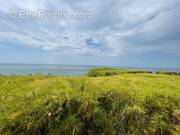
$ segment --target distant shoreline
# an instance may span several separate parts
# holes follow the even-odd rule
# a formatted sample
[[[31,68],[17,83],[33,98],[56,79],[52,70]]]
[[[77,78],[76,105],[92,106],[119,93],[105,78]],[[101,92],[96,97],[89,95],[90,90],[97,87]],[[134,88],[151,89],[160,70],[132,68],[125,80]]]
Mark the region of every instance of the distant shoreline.
[[[101,68],[106,67],[104,68],[111,67],[109,66],[100,66],[76,65],[69,65],[51,64],[20,64],[5,63],[7,64],[0,63],[0,74],[7,75],[22,75],[39,74],[43,74],[47,75],[47,74],[67,76],[76,76],[83,75],[87,74],[90,69],[97,68]],[[111,66],[113,68],[123,69],[132,70],[146,70],[150,71],[154,73],[158,71],[178,72],[180,72],[180,68],[157,68],[139,67],[123,67]]]
[[[39,63],[41,64],[37,63],[8,63],[0,62],[0,66],[3,65],[49,65],[64,66],[75,66],[90,67],[110,67],[115,68],[130,69],[169,69],[169,70],[173,69],[180,70],[180,67],[150,67],[146,66],[148,67],[142,66],[136,66],[138,67],[134,66],[136,67],[132,66],[123,66],[107,65],[89,65],[83,64],[85,65],[81,64],[83,65],[79,64],[63,64],[47,63]]]

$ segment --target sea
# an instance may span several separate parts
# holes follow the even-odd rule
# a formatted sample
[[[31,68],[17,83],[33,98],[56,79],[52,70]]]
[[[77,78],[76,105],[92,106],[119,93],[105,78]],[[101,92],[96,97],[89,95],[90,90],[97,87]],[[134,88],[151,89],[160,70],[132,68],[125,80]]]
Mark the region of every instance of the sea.
[[[5,75],[22,75],[39,74],[49,74],[54,75],[71,76],[79,76],[87,74],[90,69],[95,68],[104,67],[106,66],[94,66],[76,65],[67,65],[49,64],[0,64],[0,74]],[[113,68],[131,69],[136,69],[149,70],[153,72],[160,71],[167,71],[180,72],[180,68],[157,68],[139,67],[115,67]],[[112,68],[114,67],[112,66],[111,66]]]

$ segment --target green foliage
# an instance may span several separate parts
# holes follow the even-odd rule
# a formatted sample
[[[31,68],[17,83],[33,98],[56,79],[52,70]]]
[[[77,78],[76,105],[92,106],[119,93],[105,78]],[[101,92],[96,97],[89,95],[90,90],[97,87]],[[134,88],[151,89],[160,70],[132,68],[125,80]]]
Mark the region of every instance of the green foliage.
[[[157,71],[156,74],[160,74],[173,75],[180,75],[180,72],[176,72],[164,71]]]
[[[159,135],[164,134],[171,135],[175,131],[174,126],[175,124],[173,120],[173,109],[178,107],[178,101],[176,98],[172,99],[170,97],[166,97],[157,95],[146,98],[142,103],[142,105],[133,99],[131,98],[128,99],[119,93],[107,93],[97,98],[97,102],[92,102],[74,97],[68,100],[63,101],[59,99],[51,99],[35,109],[28,112],[24,112],[8,123],[5,126],[2,131],[3,134],[19,134],[23,135],[34,134],[39,134],[41,135],[48,134],[79,135],[100,135],[104,134],[109,135],[109,134],[113,135],[143,135],[145,130],[151,133]],[[165,103],[161,103],[163,99]],[[124,105],[121,105],[122,101]]]
[[[141,70],[132,70],[120,69],[106,68],[94,68],[96,69],[92,69],[88,72],[88,76],[91,77],[105,76],[109,76],[121,74],[128,74],[126,73],[133,74],[148,73],[152,73],[151,71]]]
[[[149,121],[151,126],[149,126],[153,128],[150,129],[150,127],[149,130],[154,130],[155,134],[161,135],[162,133],[164,134],[171,135],[175,129],[174,127],[175,123],[175,119],[174,110],[178,109],[180,106],[180,102],[179,104],[180,99],[176,97],[177,98],[173,97],[174,98],[167,96],[169,97],[166,97],[162,94],[155,94],[150,97],[146,97],[146,98],[143,104],[144,104],[145,111],[146,113],[147,121]]]
[[[42,135],[104,135],[178,135],[180,131],[178,127],[179,122],[180,104],[180,80],[179,76],[167,76],[155,74],[121,74],[121,75],[105,77],[62,77],[38,75],[24,76],[0,76],[0,107],[0,134],[29,135],[35,134]]]
[[[91,77],[105,76],[109,76],[121,74],[144,74],[142,73],[151,74],[152,72],[153,71],[141,70],[133,70],[121,69],[105,68],[94,68],[96,69],[92,69],[88,72],[88,76]],[[156,74],[160,74],[171,75],[180,75],[180,72],[163,71],[162,71],[156,71]]]

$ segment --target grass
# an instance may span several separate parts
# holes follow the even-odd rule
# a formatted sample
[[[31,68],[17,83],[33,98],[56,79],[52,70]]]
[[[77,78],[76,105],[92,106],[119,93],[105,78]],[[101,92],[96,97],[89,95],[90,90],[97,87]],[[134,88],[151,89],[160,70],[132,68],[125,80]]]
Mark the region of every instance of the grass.
[[[152,73],[151,71],[143,70],[133,70],[123,69],[109,68],[94,68],[96,69],[92,69],[88,72],[88,76],[90,77],[105,76],[109,76],[121,74],[125,74],[129,73],[133,74],[144,73]]]
[[[180,76],[172,76],[160,74],[137,73],[135,74],[131,72],[125,74],[126,70],[122,70],[123,74],[104,77],[90,77],[86,76],[78,77],[60,77],[40,75],[18,76],[0,76],[0,126],[1,134],[19,134],[23,135],[30,134],[48,134],[57,135],[61,134],[66,135],[145,135],[179,135],[180,131],[179,127],[180,103]],[[104,69],[104,71],[108,70],[112,71],[112,69]]]
[[[126,69],[110,68],[94,68],[96,69],[92,69],[88,72],[88,76],[91,77],[105,76],[109,76],[121,74],[143,74],[141,73],[148,74],[146,73],[151,74],[153,73],[152,71],[144,70],[132,70]],[[174,75],[180,75],[180,72],[163,71],[162,71],[156,71],[155,73],[158,74]]]

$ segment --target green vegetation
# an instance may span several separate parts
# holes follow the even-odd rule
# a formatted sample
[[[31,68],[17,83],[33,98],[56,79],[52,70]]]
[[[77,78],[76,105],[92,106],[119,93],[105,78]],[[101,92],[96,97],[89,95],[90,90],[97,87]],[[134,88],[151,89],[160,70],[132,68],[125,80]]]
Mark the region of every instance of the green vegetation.
[[[107,68],[97,68],[93,69],[88,72],[88,76],[90,77],[105,76],[109,76],[121,74],[125,74],[129,73],[133,74],[146,73],[153,73],[151,71],[143,70],[133,70],[121,69]]]
[[[180,131],[179,127],[180,121],[180,76],[172,76],[160,74],[132,74],[122,73],[124,74],[104,77],[60,77],[40,75],[18,76],[0,76],[0,134],[29,135],[35,134],[42,135],[48,134],[53,135],[87,135],[179,135]],[[112,69],[104,69],[107,70],[112,71]],[[124,73],[126,70],[122,70]]]
[[[88,76],[91,77],[105,76],[109,76],[121,74],[151,74],[152,72],[153,71],[143,70],[131,70],[125,69],[109,68],[96,68],[94,69],[93,69],[88,72]],[[163,71],[162,71],[157,71],[156,74],[160,74],[173,75],[180,75],[180,72]]]
[[[173,75],[180,75],[180,72],[176,72],[164,71],[157,71],[156,74],[160,74]]]

